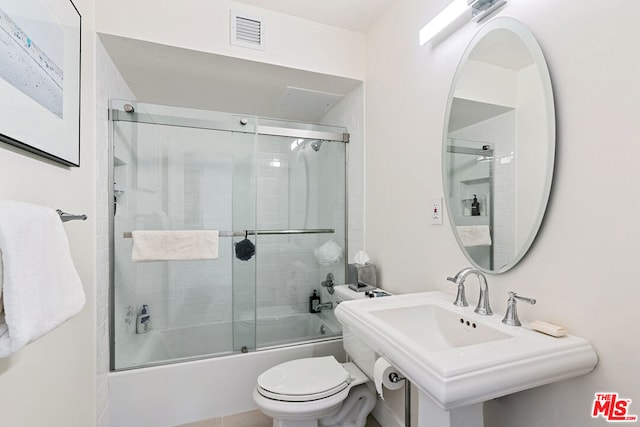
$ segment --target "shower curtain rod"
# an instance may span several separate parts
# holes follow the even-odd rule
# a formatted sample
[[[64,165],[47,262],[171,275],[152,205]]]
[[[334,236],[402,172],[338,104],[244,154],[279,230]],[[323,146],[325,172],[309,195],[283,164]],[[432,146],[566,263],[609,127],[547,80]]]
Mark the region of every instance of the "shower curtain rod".
[[[308,234],[331,234],[335,233],[335,229],[284,229],[280,230],[254,230],[232,231],[219,231],[219,237],[240,237],[248,235],[285,235]],[[132,238],[132,232],[123,232],[123,238]]]

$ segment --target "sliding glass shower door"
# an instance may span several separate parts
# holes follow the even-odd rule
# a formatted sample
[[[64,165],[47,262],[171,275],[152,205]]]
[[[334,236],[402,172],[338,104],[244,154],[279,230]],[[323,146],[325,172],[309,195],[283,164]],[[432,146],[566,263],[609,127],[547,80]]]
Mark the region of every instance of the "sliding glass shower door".
[[[114,143],[114,244],[113,335],[114,341],[113,368],[118,369],[192,357],[234,352],[234,319],[252,317],[255,310],[251,299],[233,298],[234,275],[242,286],[234,292],[251,294],[255,293],[255,270],[251,261],[233,269],[232,237],[219,237],[219,259],[174,262],[164,261],[134,263],[130,261],[132,243],[129,234],[133,230],[232,230],[236,227],[253,228],[255,221],[255,182],[253,168],[254,135],[206,128],[154,123],[164,118],[150,106],[136,104],[137,113],[131,113],[113,122]],[[140,333],[137,326],[139,316],[145,306],[151,321],[151,332]],[[243,347],[255,348],[255,332],[238,329]],[[232,118],[223,116],[221,121],[230,122]],[[242,300],[250,303],[233,305]]]
[[[346,243],[345,142],[335,140],[345,132],[342,128],[275,121],[229,114],[112,100],[113,164],[113,217],[111,317],[112,369],[122,369],[251,351],[258,349],[338,336],[341,332],[333,314],[331,296],[321,284],[331,272],[336,284],[344,283]],[[219,258],[211,260],[131,262],[132,232],[141,230],[219,230]],[[309,313],[309,297],[315,289],[322,296],[323,310]],[[140,329],[139,322],[145,316],[150,316],[150,327]]]
[[[264,233],[257,236],[259,255],[256,260],[257,282],[256,296],[257,321],[256,346],[262,348],[341,335],[341,329],[333,314],[335,301],[321,284],[331,274],[336,284],[345,284],[346,224],[346,151],[344,141],[260,134],[256,145],[257,209],[256,223],[259,230],[291,230],[288,234]],[[309,315],[309,298],[315,289],[322,301],[333,305],[313,314]],[[283,122],[261,119],[258,125],[278,129]],[[340,248],[342,252],[340,259],[333,259],[330,250],[325,248]],[[323,127],[316,125],[315,129],[335,132],[335,128]]]

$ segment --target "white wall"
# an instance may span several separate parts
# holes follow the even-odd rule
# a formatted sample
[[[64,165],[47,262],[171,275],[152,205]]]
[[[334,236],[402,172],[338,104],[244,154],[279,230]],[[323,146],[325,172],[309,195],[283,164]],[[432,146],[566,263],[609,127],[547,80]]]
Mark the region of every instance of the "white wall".
[[[109,102],[110,98],[134,99],[133,95],[109,58],[99,39],[96,37],[96,108],[95,112],[96,124],[95,158],[96,164],[95,176],[96,202],[96,233],[97,237],[96,260],[96,333],[96,390],[97,426],[108,426],[108,398],[107,375],[109,368],[109,237],[108,211],[110,202],[108,197],[109,175],[108,171],[110,154],[109,147],[109,125],[108,114]]]
[[[504,312],[508,289],[539,300],[536,306],[520,306],[520,316],[526,320],[541,319],[566,325],[571,333],[590,339],[601,359],[595,371],[589,375],[505,397],[485,405],[487,426],[570,426],[603,425],[603,420],[591,420],[591,407],[595,392],[614,391],[633,400],[632,413],[640,413],[640,388],[636,374],[640,342],[633,328],[640,318],[636,307],[640,294],[632,268],[637,262],[640,201],[637,188],[640,146],[635,142],[639,133],[638,110],[640,57],[635,54],[640,33],[635,18],[640,11],[640,4],[634,0],[619,0],[614,7],[602,8],[600,3],[575,0],[511,0],[498,14],[515,17],[529,27],[538,40],[547,59],[555,91],[558,124],[556,170],[551,201],[543,227],[528,256],[508,274],[488,277],[494,311]],[[395,292],[439,290],[455,291],[444,279],[468,264],[457,246],[449,225],[428,225],[428,200],[442,194],[441,146],[446,100],[458,60],[478,25],[470,22],[436,46],[419,47],[417,41],[418,29],[442,7],[422,0],[403,0],[368,32],[366,115],[366,250],[381,268],[382,286]],[[469,286],[469,301],[477,300],[477,288]]]
[[[347,172],[348,196],[348,246],[347,262],[353,262],[354,255],[365,247],[364,236],[364,140],[364,85],[361,85],[346,96],[329,111],[322,119],[322,123],[345,127],[350,135],[350,140],[347,146],[348,159]]]
[[[10,357],[0,360],[0,424],[10,426],[87,427],[95,424],[96,412],[95,394],[96,390],[96,281],[95,277],[96,255],[95,160],[95,65],[94,6],[91,0],[74,0],[82,16],[81,105],[81,168],[69,168],[61,166],[0,143],[0,199],[19,200],[62,209],[68,212],[88,214],[88,220],[71,222],[65,224],[74,263],[79,273],[87,298],[85,307],[80,314]]]

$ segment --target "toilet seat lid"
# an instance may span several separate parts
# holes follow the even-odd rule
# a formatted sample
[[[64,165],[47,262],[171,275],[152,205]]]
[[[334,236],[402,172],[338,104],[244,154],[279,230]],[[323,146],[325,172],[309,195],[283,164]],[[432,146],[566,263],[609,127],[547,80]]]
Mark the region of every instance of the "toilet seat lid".
[[[332,356],[301,359],[285,362],[266,371],[259,376],[257,381],[260,393],[266,397],[273,399],[287,401],[296,401],[315,400],[330,396],[339,392],[347,387],[350,381],[350,373]]]

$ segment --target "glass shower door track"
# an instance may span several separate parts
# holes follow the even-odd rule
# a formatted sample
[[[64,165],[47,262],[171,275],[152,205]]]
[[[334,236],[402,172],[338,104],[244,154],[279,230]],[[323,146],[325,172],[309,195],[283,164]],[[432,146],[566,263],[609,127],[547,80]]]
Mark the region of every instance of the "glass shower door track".
[[[350,139],[350,133],[340,133],[312,130],[261,125],[251,125],[243,118],[239,122],[233,123],[212,120],[177,117],[155,114],[122,111],[117,109],[110,109],[111,121],[122,121],[171,126],[195,128],[200,129],[219,130],[236,132],[253,133],[261,135],[266,135],[313,139],[336,141],[345,143],[349,143]]]

